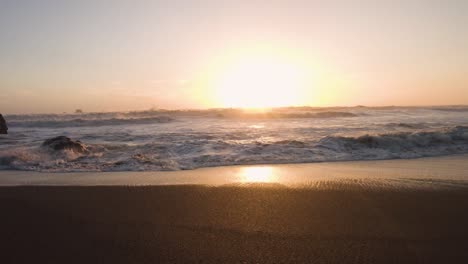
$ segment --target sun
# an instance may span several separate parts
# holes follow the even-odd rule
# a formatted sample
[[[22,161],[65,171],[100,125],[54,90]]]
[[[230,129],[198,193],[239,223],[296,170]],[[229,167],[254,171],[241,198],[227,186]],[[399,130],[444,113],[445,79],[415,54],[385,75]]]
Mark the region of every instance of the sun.
[[[214,95],[218,103],[223,107],[246,108],[252,108],[257,109],[274,107],[291,106],[300,105],[303,92],[306,88],[302,69],[297,65],[284,59],[272,57],[252,56],[248,56],[250,57],[238,59],[227,64],[219,74],[214,86]]]

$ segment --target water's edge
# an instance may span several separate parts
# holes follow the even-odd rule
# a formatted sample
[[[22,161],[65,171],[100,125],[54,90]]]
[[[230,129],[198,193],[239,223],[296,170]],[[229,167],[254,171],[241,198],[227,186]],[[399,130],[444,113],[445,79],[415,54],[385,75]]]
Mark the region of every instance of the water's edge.
[[[218,186],[227,184],[246,183],[275,183],[290,186],[302,186],[313,185],[325,181],[345,181],[349,180],[361,182],[381,181],[381,184],[403,186],[413,185],[418,186],[424,186],[428,184],[432,186],[436,183],[446,185],[463,186],[468,183],[468,154],[437,157],[411,159],[368,161],[326,162],[320,163],[243,165],[202,168],[193,170],[173,171],[112,172],[82,172],[50,173],[27,171],[16,171],[10,170],[0,171],[0,186],[35,185],[81,186],[114,185],[132,186],[137,185],[177,185],[181,184],[210,185]]]

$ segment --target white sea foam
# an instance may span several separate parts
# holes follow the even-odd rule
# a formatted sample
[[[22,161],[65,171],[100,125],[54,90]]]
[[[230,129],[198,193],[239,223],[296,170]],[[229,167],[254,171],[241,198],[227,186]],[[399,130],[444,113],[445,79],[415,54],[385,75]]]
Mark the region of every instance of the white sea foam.
[[[221,109],[198,111],[153,111],[122,113],[97,113],[77,115],[28,115],[6,116],[10,126],[10,135],[0,137],[0,169],[6,169],[63,172],[68,171],[123,171],[192,169],[201,167],[241,164],[283,163],[410,158],[468,153],[468,118],[463,111],[441,111],[429,108],[401,108],[395,107],[379,108],[357,107],[324,109],[308,108],[285,108],[266,113],[248,113],[234,109]],[[59,135],[63,135],[82,142],[86,147],[86,153],[76,153],[71,150],[57,150],[41,147],[42,141]]]

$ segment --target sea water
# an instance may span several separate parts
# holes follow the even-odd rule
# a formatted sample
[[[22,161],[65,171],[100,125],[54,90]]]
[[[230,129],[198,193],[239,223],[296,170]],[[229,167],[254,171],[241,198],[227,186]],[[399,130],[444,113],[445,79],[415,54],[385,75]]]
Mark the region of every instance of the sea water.
[[[5,115],[9,126],[9,135],[0,135],[0,170],[25,170],[55,172],[88,171],[143,171],[182,170],[215,166],[249,164],[300,163],[331,161],[401,159],[468,153],[468,107],[460,106],[440,107],[357,107],[329,108],[295,107],[253,111],[238,109],[182,110],[175,111],[157,110],[130,112],[64,114]],[[82,143],[87,150],[78,152],[71,149],[55,150],[41,144],[46,140],[58,136],[65,136]]]

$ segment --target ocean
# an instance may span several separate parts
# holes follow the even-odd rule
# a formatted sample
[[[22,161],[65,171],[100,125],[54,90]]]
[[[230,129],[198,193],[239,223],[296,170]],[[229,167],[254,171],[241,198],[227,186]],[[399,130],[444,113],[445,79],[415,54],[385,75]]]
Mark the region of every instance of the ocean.
[[[418,107],[367,107],[359,106],[326,108],[304,107],[277,108],[266,111],[249,111],[237,109],[181,110],[155,110],[128,112],[61,114],[5,115],[9,128],[9,135],[0,135],[0,170],[18,170],[52,172],[145,171],[162,171],[185,170],[206,167],[248,164],[304,163],[332,161],[406,159],[468,153],[468,106]],[[45,140],[58,136],[65,136],[82,144],[83,150],[66,149],[57,150],[43,144]]]

